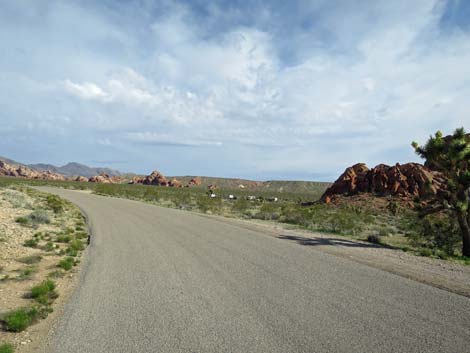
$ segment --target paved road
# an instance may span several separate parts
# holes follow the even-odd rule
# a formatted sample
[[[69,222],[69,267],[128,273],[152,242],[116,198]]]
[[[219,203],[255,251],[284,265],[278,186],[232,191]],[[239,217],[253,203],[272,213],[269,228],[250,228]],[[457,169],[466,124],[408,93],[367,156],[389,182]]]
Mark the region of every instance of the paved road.
[[[440,352],[470,353],[470,299],[409,280],[318,251],[314,249],[221,221],[186,212],[157,207],[133,201],[101,197],[78,192],[43,188],[66,198],[80,206],[88,215],[94,234],[79,286],[67,307],[52,342],[51,353],[185,352],[190,353],[287,352]]]

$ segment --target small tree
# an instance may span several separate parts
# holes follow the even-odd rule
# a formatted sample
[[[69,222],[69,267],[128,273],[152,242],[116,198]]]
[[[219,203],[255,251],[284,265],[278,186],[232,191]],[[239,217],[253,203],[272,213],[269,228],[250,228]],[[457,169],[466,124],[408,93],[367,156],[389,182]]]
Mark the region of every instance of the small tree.
[[[447,187],[445,191],[439,194],[436,201],[438,205],[433,211],[439,211],[446,210],[455,216],[458,222],[462,238],[462,252],[463,256],[470,257],[470,134],[466,134],[464,128],[455,129],[454,135],[444,137],[440,131],[436,132],[435,137],[431,136],[427,142],[423,147],[419,146],[417,142],[413,142],[412,145],[418,155],[425,159],[427,164],[433,169],[442,173],[447,181]]]

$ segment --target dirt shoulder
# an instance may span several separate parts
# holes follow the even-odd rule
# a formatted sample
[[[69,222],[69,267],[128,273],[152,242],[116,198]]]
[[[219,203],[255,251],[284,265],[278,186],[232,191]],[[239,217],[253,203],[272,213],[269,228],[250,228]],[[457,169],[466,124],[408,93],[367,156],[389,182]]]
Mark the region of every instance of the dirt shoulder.
[[[48,198],[47,194],[22,187],[16,188],[0,187],[0,344],[7,343],[11,344],[17,353],[37,352],[45,343],[46,338],[72,292],[78,278],[80,258],[86,245],[88,234],[83,216],[75,206],[58,198]],[[53,284],[54,288],[40,297],[32,297],[32,288],[46,283]],[[9,315],[23,308],[30,312],[38,312],[29,318],[18,317],[12,321],[8,320]],[[19,324],[23,321],[31,321],[23,327]]]
[[[321,251],[333,255],[341,257],[423,283],[468,297],[470,297],[470,266],[462,265],[454,262],[426,257],[417,256],[400,250],[387,248],[382,246],[356,240],[341,236],[312,232],[288,225],[274,222],[255,220],[244,220],[205,215],[203,216],[214,218],[220,221],[264,233],[284,241],[294,242],[300,245],[309,247],[316,251]]]

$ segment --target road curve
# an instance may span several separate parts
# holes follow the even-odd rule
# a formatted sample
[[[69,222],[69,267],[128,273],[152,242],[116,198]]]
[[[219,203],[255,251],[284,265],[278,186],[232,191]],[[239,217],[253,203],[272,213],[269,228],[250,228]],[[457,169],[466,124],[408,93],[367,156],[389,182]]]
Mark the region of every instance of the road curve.
[[[341,258],[325,254],[320,251],[193,213],[158,207],[134,201],[97,196],[79,192],[48,188],[40,189],[55,193],[77,204],[88,216],[93,235],[78,287],[67,306],[47,351],[54,353],[106,353],[183,352],[187,353],[302,352],[407,352],[448,352],[462,353],[470,351],[470,299]]]

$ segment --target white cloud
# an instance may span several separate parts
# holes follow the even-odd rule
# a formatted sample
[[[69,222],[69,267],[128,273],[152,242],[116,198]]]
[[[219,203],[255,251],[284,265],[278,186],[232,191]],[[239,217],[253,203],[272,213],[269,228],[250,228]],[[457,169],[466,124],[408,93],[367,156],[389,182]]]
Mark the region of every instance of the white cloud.
[[[75,83],[67,79],[63,83],[65,90],[70,93],[84,99],[94,99],[106,101],[109,95],[100,88],[100,87],[93,83],[85,82],[81,84]]]
[[[129,16],[118,16],[119,24],[98,6],[85,25],[73,18],[74,30],[66,27],[64,18],[73,17],[72,6],[52,6],[48,19],[50,28],[38,25],[38,34],[20,26],[22,35],[41,38],[50,33],[61,45],[45,42],[36,48],[38,40],[7,42],[12,53],[18,45],[36,54],[21,56],[28,80],[15,81],[17,66],[10,60],[1,74],[0,87],[10,95],[0,102],[20,120],[39,127],[38,121],[65,134],[74,128],[74,133],[97,134],[97,144],[112,146],[144,145],[148,148],[166,145],[213,147],[222,157],[227,146],[253,151],[249,155],[257,169],[278,170],[289,168],[304,172],[318,164],[335,172],[356,161],[390,162],[412,158],[412,151],[404,152],[412,139],[424,139],[437,128],[449,131],[459,125],[469,125],[470,119],[467,101],[470,91],[470,36],[465,30],[443,31],[439,24],[445,7],[441,1],[412,1],[373,2],[361,9],[341,1],[333,10],[325,1],[299,2],[297,17],[289,20],[291,13],[277,13],[275,3],[250,11],[244,8],[223,11],[214,4],[207,9],[212,17],[206,20],[188,5],[176,2],[164,2],[159,11],[144,11],[135,5],[129,5]],[[58,58],[46,76],[40,69],[47,58],[48,45]],[[58,33],[72,33],[78,49],[73,51]],[[48,121],[44,116],[70,116],[70,121]],[[77,6],[81,15],[92,11]],[[52,95],[53,82],[60,82]],[[279,158],[272,158],[269,148],[277,154]],[[153,18],[150,13],[162,13]]]

